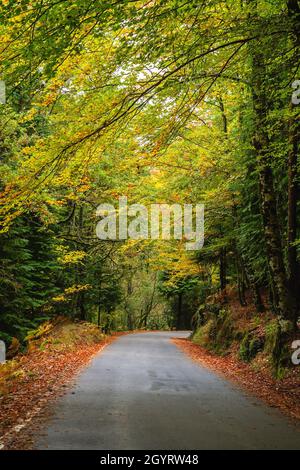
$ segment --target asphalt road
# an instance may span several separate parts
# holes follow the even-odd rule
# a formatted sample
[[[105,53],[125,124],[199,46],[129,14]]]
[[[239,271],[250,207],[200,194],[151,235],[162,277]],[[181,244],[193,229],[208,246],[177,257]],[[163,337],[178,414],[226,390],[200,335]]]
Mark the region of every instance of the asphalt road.
[[[175,336],[186,337],[187,332],[154,332],[122,336],[100,353],[78,377],[75,386],[55,404],[53,417],[43,431],[43,435],[37,437],[36,447],[40,449],[69,449],[128,450],[143,449],[147,450],[230,449],[300,449],[300,429],[276,410],[247,395],[225,380],[195,363],[170,342],[170,337]]]

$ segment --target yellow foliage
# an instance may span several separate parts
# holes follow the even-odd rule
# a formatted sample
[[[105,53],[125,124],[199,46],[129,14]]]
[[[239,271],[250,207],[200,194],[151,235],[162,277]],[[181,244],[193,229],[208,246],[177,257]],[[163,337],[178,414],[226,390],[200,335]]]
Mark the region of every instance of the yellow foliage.
[[[57,303],[62,302],[68,302],[70,299],[69,295],[70,296],[82,291],[85,291],[91,288],[91,285],[87,284],[83,285],[75,285],[71,287],[65,289],[63,293],[59,295],[52,298],[52,301]]]
[[[11,358],[13,357],[19,352],[20,348],[20,343],[18,339],[14,337],[13,337],[10,345],[7,352],[7,358]]]
[[[58,258],[58,261],[62,264],[75,264],[79,263],[86,257],[86,253],[82,251],[69,251],[71,252],[66,252],[63,256]]]

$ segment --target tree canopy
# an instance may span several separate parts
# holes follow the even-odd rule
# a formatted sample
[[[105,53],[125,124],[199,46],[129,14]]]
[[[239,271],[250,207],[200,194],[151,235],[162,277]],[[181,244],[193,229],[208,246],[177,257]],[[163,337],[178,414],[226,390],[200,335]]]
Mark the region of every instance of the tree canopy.
[[[32,325],[58,314],[99,322],[105,329],[145,327],[189,327],[209,297],[221,291],[225,301],[229,288],[237,288],[241,304],[246,303],[245,290],[251,291],[257,310],[262,312],[269,304],[273,314],[296,325],[299,315],[299,225],[299,107],[292,100],[299,67],[300,6],[298,0],[204,0],[200,1],[170,0],[130,1],[2,0],[0,10],[1,63],[0,74],[6,85],[7,103],[0,106],[1,198],[0,212],[2,221],[1,246],[0,326],[3,339],[25,335]],[[100,241],[96,236],[96,207],[103,202],[115,204],[120,196],[127,196],[129,203],[205,204],[205,243],[202,250],[186,252],[183,240]]]

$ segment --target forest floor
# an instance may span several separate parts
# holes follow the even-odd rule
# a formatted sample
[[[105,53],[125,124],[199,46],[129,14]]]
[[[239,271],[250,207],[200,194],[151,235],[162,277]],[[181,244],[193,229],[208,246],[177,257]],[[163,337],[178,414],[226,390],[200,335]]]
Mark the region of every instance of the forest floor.
[[[67,321],[57,324],[48,334],[44,334],[38,339],[31,342],[26,353],[18,355],[0,366],[0,449],[30,448],[34,432],[39,426],[39,421],[48,413],[49,405],[59,396],[64,394],[75,377],[90,360],[119,334],[108,336],[103,335],[96,326],[88,323],[72,323]]]
[[[271,409],[260,401],[248,396],[213,372],[197,365],[174,344],[169,339],[174,338],[188,338],[190,331],[164,331],[148,333],[125,335],[119,338],[92,361],[77,379],[73,387],[53,406],[50,417],[36,435],[33,448],[39,450],[94,450],[107,452],[107,450],[162,449],[176,450],[199,449],[300,449],[300,425],[296,425],[276,410]]]
[[[190,339],[173,339],[173,342],[185,352],[190,357],[201,365],[209,369],[214,371],[233,382],[241,388],[261,399],[270,406],[278,408],[285,414],[294,419],[300,419],[300,366],[295,367],[288,371],[283,378],[279,379],[274,378],[269,368],[262,365],[259,370],[237,358],[237,352],[233,349],[225,356],[218,355],[197,344],[193,343]]]
[[[34,440],[34,436],[51,413],[51,404],[60,396],[64,395],[71,387],[76,376],[91,360],[98,353],[118,336],[125,333],[115,333],[111,336],[104,336],[96,326],[88,323],[73,323],[64,319],[53,326],[47,324],[29,341],[27,351],[0,365],[0,449],[30,449]],[[174,342],[195,361],[229,379],[242,388],[265,401],[268,405],[278,408],[292,418],[300,419],[300,367],[296,367],[287,372],[282,379],[275,379],[272,375],[269,368],[262,363],[259,370],[253,366],[237,359],[237,351],[233,349],[227,354],[223,356],[216,355],[187,339],[175,338]]]

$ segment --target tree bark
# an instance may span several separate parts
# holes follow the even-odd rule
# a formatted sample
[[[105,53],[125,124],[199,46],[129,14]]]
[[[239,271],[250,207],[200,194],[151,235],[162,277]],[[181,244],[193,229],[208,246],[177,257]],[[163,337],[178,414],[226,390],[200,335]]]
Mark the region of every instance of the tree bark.
[[[226,253],[226,249],[224,246],[220,251],[220,291],[226,293],[227,279],[227,268]]]
[[[252,62],[253,104],[255,133],[253,143],[256,151],[261,203],[261,211],[262,215],[267,255],[276,310],[279,315],[290,320],[294,320],[294,314],[292,306],[292,300],[289,296],[289,292],[287,278],[287,274],[285,269],[277,207],[276,195],[274,185],[272,163],[272,156],[269,151],[270,143],[267,131],[267,117],[268,103],[266,85],[267,79],[267,75],[264,58],[262,52],[256,49],[252,54]]]
[[[80,290],[77,294],[76,304],[77,316],[81,321],[85,321],[87,318],[86,319],[85,299],[85,295],[84,291]],[[76,282],[79,286],[81,284],[84,278],[85,274],[85,270],[83,265],[79,264],[77,268]],[[81,237],[83,226],[83,221],[84,215],[82,206],[81,205],[79,209],[78,220],[78,236]]]
[[[299,187],[297,179],[298,177],[297,171],[298,159],[299,125],[296,121],[291,123],[288,162],[288,258],[289,280],[291,288],[299,288],[299,264],[297,260],[297,249],[295,245],[297,237],[297,208],[299,197]]]
[[[185,325],[183,323],[183,314],[182,307],[183,295],[180,291],[180,293],[178,293],[178,301],[177,308],[178,306],[177,315],[176,329],[179,330],[183,329]]]
[[[297,248],[295,244],[297,237],[297,209],[299,198],[298,167],[299,139],[300,135],[299,116],[295,111],[297,106],[291,102],[291,117],[289,129],[289,142],[288,165],[288,238],[287,242],[288,274],[289,289],[295,299],[295,324],[299,313],[300,295],[300,268],[297,256]],[[292,27],[294,32],[294,37],[293,42],[295,46],[295,63],[299,63],[299,50],[300,40],[299,36],[300,24],[300,8],[297,0],[288,0],[287,5],[289,17],[291,18],[293,23]]]

